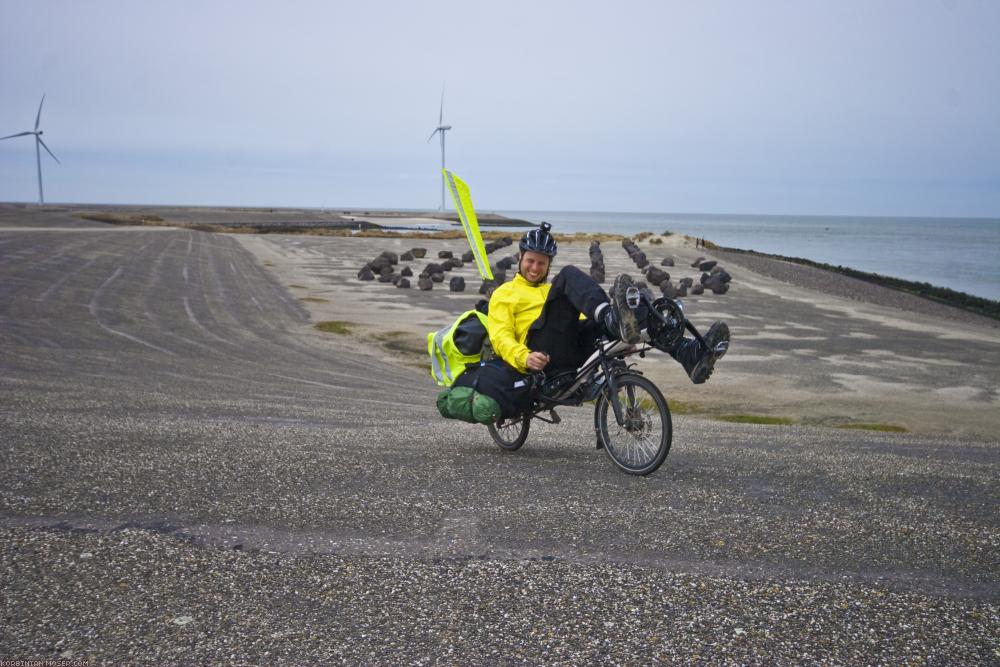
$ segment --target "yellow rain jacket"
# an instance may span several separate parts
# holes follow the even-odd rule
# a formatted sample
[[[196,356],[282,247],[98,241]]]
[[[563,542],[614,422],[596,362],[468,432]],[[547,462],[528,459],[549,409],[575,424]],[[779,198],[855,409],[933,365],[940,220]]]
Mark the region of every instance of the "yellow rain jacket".
[[[518,272],[513,279],[497,287],[490,298],[487,328],[491,344],[496,354],[521,373],[528,373],[526,363],[530,350],[526,345],[530,326],[540,316],[552,285],[548,282],[537,284],[531,283]]]

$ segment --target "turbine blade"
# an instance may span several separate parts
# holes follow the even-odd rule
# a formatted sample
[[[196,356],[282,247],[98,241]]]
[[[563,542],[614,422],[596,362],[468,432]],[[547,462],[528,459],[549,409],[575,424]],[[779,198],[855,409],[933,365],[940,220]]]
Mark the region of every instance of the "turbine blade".
[[[432,132],[427,141],[428,144],[432,138],[440,131],[440,128],[437,128]]]
[[[0,137],[0,140],[17,137],[23,136],[32,135],[35,133],[33,132],[24,132],[16,134],[10,135],[4,137]]]
[[[41,138],[36,136],[37,140],[45,149],[58,164],[62,164],[51,151],[44,142]]]
[[[43,94],[36,117],[36,122],[34,128],[35,131],[37,131],[39,127],[40,121],[40,116],[45,97],[45,94]]]

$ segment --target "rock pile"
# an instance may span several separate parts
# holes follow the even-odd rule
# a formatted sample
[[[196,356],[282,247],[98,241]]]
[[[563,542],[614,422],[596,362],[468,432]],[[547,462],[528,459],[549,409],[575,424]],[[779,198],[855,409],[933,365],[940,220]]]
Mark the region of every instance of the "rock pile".
[[[399,255],[390,251],[384,251],[371,261],[365,263],[357,273],[358,280],[390,283],[399,288],[410,288],[414,271],[408,266],[404,266],[398,274],[395,269],[399,261],[411,261],[424,258],[427,254],[427,248],[415,247]],[[474,261],[473,251],[464,252],[459,259],[452,250],[442,250],[437,253],[437,261],[428,263],[421,271],[417,280],[417,287],[424,291],[433,289],[434,283],[443,283],[447,272],[461,268],[467,263]],[[484,281],[481,293],[491,293],[494,288],[506,280],[506,270],[517,264],[518,254],[499,260],[494,271],[494,281]],[[488,254],[513,244],[513,239],[508,236],[486,243],[485,247]],[[465,278],[454,276],[448,281],[448,286],[451,291],[465,291]]]
[[[622,239],[622,246],[639,269],[642,269],[650,264],[644,252],[640,249],[633,240],[629,238]]]
[[[709,289],[716,294],[724,294],[728,291],[731,280],[731,275],[713,262],[710,272],[701,274],[701,283],[705,289]]]
[[[589,256],[591,261],[590,274],[593,279],[598,283],[602,283],[606,280],[604,260],[599,241],[595,240],[591,242],[589,250]]]
[[[724,294],[728,291],[732,278],[730,274],[718,265],[717,261],[708,259],[704,257],[700,257],[691,263],[691,266],[701,271],[700,284],[692,287],[692,294],[702,294],[706,290],[710,290],[715,294]]]

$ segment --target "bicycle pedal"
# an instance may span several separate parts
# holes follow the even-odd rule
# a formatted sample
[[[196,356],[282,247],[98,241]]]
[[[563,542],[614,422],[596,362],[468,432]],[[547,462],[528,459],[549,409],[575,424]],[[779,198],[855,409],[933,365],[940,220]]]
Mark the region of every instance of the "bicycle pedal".
[[[640,304],[641,298],[641,294],[639,288],[631,286],[626,289],[626,302],[629,308],[633,310],[637,309]]]
[[[557,424],[561,423],[561,419],[554,409],[549,410],[549,414],[553,424]]]

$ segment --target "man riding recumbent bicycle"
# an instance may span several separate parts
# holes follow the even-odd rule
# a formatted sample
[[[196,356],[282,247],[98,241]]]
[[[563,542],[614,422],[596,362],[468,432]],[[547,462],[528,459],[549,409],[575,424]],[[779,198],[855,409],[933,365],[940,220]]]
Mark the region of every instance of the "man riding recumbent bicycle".
[[[594,425],[597,443],[620,469],[630,474],[647,475],[659,468],[670,450],[672,429],[668,404],[660,390],[625,360],[632,355],[644,356],[650,349],[662,350],[679,362],[696,385],[710,378],[715,364],[727,351],[730,337],[727,324],[715,321],[703,337],[685,317],[680,302],[667,298],[656,298],[647,290],[637,288],[627,274],[618,275],[608,295],[593,278],[573,266],[565,266],[550,283],[547,277],[558,247],[546,222],[521,238],[518,272],[512,280],[497,287],[485,308],[463,314],[453,325],[428,336],[433,372],[439,384],[452,386],[438,395],[438,406],[443,416],[486,424],[494,441],[503,449],[513,451],[524,445],[532,418],[559,424],[555,408],[595,401]],[[481,352],[486,335],[495,358]],[[684,337],[685,329],[694,337]]]

